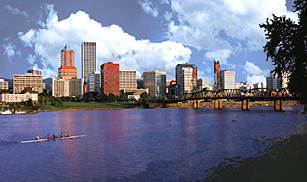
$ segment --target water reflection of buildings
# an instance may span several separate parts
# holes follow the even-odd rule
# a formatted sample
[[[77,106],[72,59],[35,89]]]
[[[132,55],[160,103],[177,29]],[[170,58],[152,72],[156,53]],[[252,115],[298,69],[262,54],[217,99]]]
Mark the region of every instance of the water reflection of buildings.
[[[105,113],[107,124],[106,122],[107,127],[106,129],[107,135],[107,139],[111,141],[117,141],[121,140],[125,138],[125,131],[126,127],[125,122],[125,117],[123,113],[124,112],[115,112],[112,110],[110,110]]]

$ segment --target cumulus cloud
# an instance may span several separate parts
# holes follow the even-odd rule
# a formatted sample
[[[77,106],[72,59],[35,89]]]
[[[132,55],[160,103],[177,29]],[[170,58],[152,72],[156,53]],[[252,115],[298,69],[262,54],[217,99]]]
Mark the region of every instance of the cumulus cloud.
[[[15,15],[20,15],[26,18],[27,21],[31,21],[31,20],[28,13],[24,11],[22,11],[17,8],[13,8],[12,6],[8,5],[4,8],[7,10],[12,14]]]
[[[9,41],[10,39],[10,37],[6,38],[5,37],[5,41],[8,43],[2,45],[3,50],[4,48],[3,54],[7,56],[10,61],[11,61],[11,58],[16,55],[21,56],[21,51],[16,49],[16,47],[13,43]]]
[[[244,48],[250,50],[261,50],[265,42],[265,39],[263,29],[259,29],[259,24],[264,23],[267,17],[272,17],[272,13],[278,15],[285,15],[295,20],[297,19],[297,15],[295,13],[287,11],[286,4],[286,0],[220,0],[210,1],[196,0],[192,1],[188,0],[170,0],[172,13],[177,15],[178,21],[170,21],[168,28],[169,29],[168,36],[172,41],[177,41],[196,48],[210,51],[222,49],[229,49],[233,51],[240,51]]]
[[[3,54],[7,55],[9,59],[14,56],[16,51],[14,50],[16,50],[16,46],[12,44],[12,42],[7,43],[9,44],[4,44],[1,46],[5,49],[4,50]]]
[[[242,66],[244,72],[247,76],[246,77],[247,82],[251,83],[252,84],[259,82],[263,82],[265,85],[266,81],[266,77],[269,76],[270,72],[267,68],[267,70],[262,70],[258,65],[257,67],[254,63],[247,61],[246,62],[244,66]]]
[[[211,60],[216,60],[220,61],[221,64],[226,64],[227,60],[227,58],[229,58],[231,54],[231,51],[228,49],[224,49],[222,50],[208,51],[205,53],[205,57],[206,57]]]
[[[143,10],[146,14],[149,14],[153,16],[153,17],[157,17],[158,15],[158,11],[157,7],[153,7],[153,3],[149,0],[145,0],[143,1],[139,1],[139,3],[141,6]]]
[[[58,19],[57,12],[53,10],[53,6],[47,4],[45,7],[48,13],[47,19],[44,22],[42,27],[37,29],[30,29],[27,33],[20,32],[19,37],[25,47],[33,48],[34,54],[27,57],[29,64],[38,64],[43,71],[44,76],[57,76],[57,70],[60,66],[60,52],[68,42],[75,53],[75,64],[78,70],[79,78],[81,74],[81,43],[85,41],[92,41],[96,42],[97,48],[97,66],[109,61],[119,62],[121,69],[137,69],[137,76],[141,76],[143,71],[157,70],[166,71],[169,79],[174,77],[174,69],[177,64],[182,63],[189,62],[191,50],[179,43],[170,41],[166,41],[159,43],[153,43],[148,40],[136,40],[136,38],[123,31],[121,27],[117,25],[105,26],[94,20],[85,12],[81,11],[71,14],[68,18],[61,20]],[[113,59],[112,54],[118,55],[119,59]]]

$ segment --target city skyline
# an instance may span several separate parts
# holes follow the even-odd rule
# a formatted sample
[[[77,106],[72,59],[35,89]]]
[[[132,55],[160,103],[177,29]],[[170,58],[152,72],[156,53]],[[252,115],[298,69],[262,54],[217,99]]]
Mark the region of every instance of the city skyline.
[[[97,71],[101,64],[111,61],[120,63],[122,69],[136,69],[138,78],[145,71],[159,70],[167,72],[167,79],[174,79],[176,65],[185,63],[194,64],[198,67],[198,78],[207,78],[213,83],[213,60],[220,60],[222,70],[232,70],[236,71],[237,82],[246,81],[252,83],[261,81],[265,82],[265,78],[273,68],[271,62],[265,62],[266,56],[261,49],[265,42],[263,29],[262,31],[257,24],[265,22],[266,18],[270,18],[272,13],[279,15],[285,14],[292,18],[296,16],[291,10],[292,1],[279,0],[272,2],[267,1],[261,2],[245,2],[235,1],[231,4],[227,1],[215,1],[212,5],[195,1],[189,4],[184,1],[169,0],[153,1],[145,0],[131,1],[106,1],[102,2],[94,1],[86,6],[82,1],[66,2],[54,1],[49,5],[47,0],[39,4],[33,1],[19,2],[2,1],[1,3],[4,26],[1,30],[1,45],[3,53],[0,58],[3,65],[0,77],[12,78],[13,74],[22,74],[26,69],[36,68],[42,70],[45,78],[57,75],[57,70],[60,66],[60,57],[58,53],[68,42],[75,53],[75,64],[78,70],[78,78],[81,78],[81,43],[85,41],[97,42]],[[119,11],[118,17],[113,15],[114,10]],[[72,4],[70,8],[64,8],[66,3]],[[229,23],[222,22],[224,17],[228,18]],[[94,10],[96,6],[101,6],[101,11]],[[216,13],[224,8],[225,12]],[[112,57],[112,53],[118,57],[116,59]],[[8,21],[16,23],[10,25]],[[238,27],[231,26],[232,23]],[[211,31],[212,36],[208,36]]]

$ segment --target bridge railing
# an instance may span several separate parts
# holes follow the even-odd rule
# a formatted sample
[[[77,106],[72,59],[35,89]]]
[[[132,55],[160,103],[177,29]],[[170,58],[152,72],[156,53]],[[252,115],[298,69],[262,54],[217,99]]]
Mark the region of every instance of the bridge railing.
[[[250,89],[245,91],[238,89],[227,89],[223,90],[215,91],[207,90],[201,91],[194,93],[188,93],[180,95],[179,98],[181,100],[191,98],[201,98],[220,97],[268,97],[280,96],[285,97],[296,97],[295,93],[291,93],[288,89],[277,90],[269,89]]]

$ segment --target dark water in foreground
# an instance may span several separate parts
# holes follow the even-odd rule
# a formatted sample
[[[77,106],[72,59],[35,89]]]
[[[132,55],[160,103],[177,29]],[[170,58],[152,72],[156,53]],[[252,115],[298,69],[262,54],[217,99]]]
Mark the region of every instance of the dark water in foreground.
[[[43,112],[31,115],[22,115],[0,116],[0,181],[187,181],[205,178],[205,170],[221,162],[227,157],[241,156],[246,157],[254,155],[259,148],[251,139],[262,136],[272,137],[285,136],[295,132],[296,124],[298,120],[298,111],[302,110],[303,106],[284,106],[285,112],[274,112],[272,107],[251,107],[251,111],[241,111],[239,107],[225,108],[219,112],[210,108],[204,108],[195,110],[188,108],[160,109],[137,109],[78,111]],[[54,132],[58,134],[62,131],[70,131],[71,136],[84,134],[87,136],[82,138],[21,144],[21,140],[30,140],[38,135],[43,136]],[[236,115],[238,122],[231,122]]]

